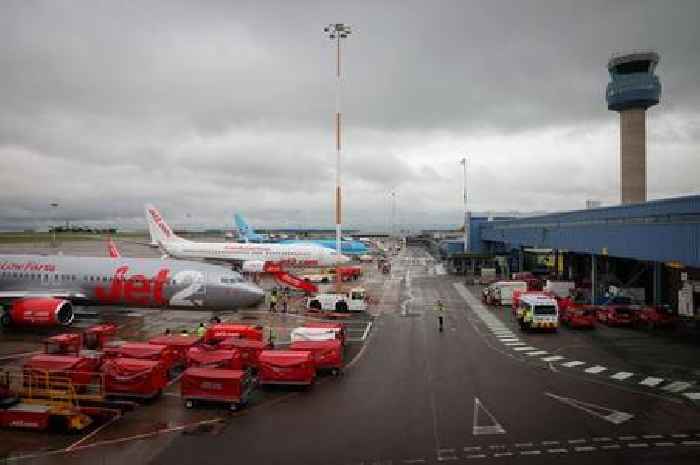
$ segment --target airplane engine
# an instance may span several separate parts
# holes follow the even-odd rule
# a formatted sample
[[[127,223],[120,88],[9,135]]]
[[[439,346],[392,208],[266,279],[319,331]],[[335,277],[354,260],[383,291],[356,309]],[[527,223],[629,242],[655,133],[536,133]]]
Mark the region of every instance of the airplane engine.
[[[265,268],[265,261],[258,261],[250,260],[243,262],[241,269],[242,272],[253,272],[258,273],[266,271]]]
[[[0,318],[0,322],[5,326],[13,325],[18,326],[69,326],[73,321],[75,316],[71,302],[66,300],[51,298],[24,298],[13,301],[9,309],[4,312]]]

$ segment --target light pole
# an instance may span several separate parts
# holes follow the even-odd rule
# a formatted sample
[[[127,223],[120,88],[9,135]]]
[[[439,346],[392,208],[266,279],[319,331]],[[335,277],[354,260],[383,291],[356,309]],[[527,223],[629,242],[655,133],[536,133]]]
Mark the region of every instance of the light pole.
[[[50,207],[52,207],[52,215],[53,219],[52,222],[54,223],[51,228],[52,232],[52,246],[55,247],[56,245],[56,224],[55,226],[56,218],[56,213],[55,215],[56,210],[59,205],[59,203],[54,202],[50,204]]]
[[[340,23],[335,24],[330,24],[324,28],[324,31],[330,39],[336,42],[336,107],[335,122],[336,144],[336,191],[335,195],[336,231],[336,250],[339,255],[341,252],[342,216],[341,203],[342,205],[341,188],[341,86],[342,81],[341,74],[341,40],[348,38],[351,34],[351,30],[350,26]]]
[[[464,254],[468,253],[469,249],[470,219],[470,213],[468,209],[467,182],[467,158],[463,157],[460,161],[460,163],[463,167],[463,191],[464,213]]]
[[[392,190],[391,194],[392,202],[392,216],[391,233],[392,237],[396,238],[397,234],[396,233],[396,211],[397,213],[396,206],[396,191]]]

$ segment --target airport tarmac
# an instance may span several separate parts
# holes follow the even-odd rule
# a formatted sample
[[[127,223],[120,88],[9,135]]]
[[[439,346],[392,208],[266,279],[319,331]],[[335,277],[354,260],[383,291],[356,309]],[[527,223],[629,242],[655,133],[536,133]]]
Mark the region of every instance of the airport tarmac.
[[[561,328],[557,334],[521,333],[509,319],[507,309],[483,307],[476,287],[465,286],[463,278],[447,275],[442,266],[423,249],[410,247],[393,259],[392,273],[385,276],[368,271],[364,281],[377,297],[371,330],[342,378],[324,378],[313,390],[286,393],[241,413],[223,416],[217,412],[203,420],[181,418],[142,435],[127,435],[113,428],[76,446],[72,452],[63,451],[37,458],[30,463],[95,463],[108,465],[126,462],[162,464],[182,463],[219,464],[223,460],[251,463],[342,465],[378,464],[509,463],[697,463],[700,459],[700,416],[697,401],[685,396],[697,391],[694,381],[675,378],[678,369],[656,377],[655,365],[644,362],[645,355],[653,351],[657,360],[666,357],[690,375],[697,367],[698,346],[684,340],[673,344],[659,343],[655,334],[603,327],[588,333]],[[438,297],[448,304],[445,331],[439,333],[433,306]],[[163,408],[163,414],[181,408],[176,402]]]

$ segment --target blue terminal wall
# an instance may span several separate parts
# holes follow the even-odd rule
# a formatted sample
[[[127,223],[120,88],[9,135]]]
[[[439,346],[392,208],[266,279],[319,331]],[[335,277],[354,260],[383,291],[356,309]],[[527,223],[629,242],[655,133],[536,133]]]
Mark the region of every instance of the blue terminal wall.
[[[648,261],[667,262],[676,261],[691,267],[700,267],[700,195],[652,201],[643,203],[559,213],[521,219],[485,222],[480,225],[477,239],[489,250],[499,249],[508,250],[521,247],[552,248],[581,253],[593,253]]]

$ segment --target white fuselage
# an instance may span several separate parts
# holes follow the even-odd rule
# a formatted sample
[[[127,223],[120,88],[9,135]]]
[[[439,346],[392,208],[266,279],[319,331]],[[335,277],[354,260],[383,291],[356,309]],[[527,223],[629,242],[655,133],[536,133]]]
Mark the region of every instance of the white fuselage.
[[[179,242],[169,242],[162,244],[169,255],[177,258],[219,260],[242,262],[270,262],[301,266],[333,266],[347,262],[349,259],[334,250],[319,246],[310,245],[278,244],[223,243],[211,243],[183,241]]]

